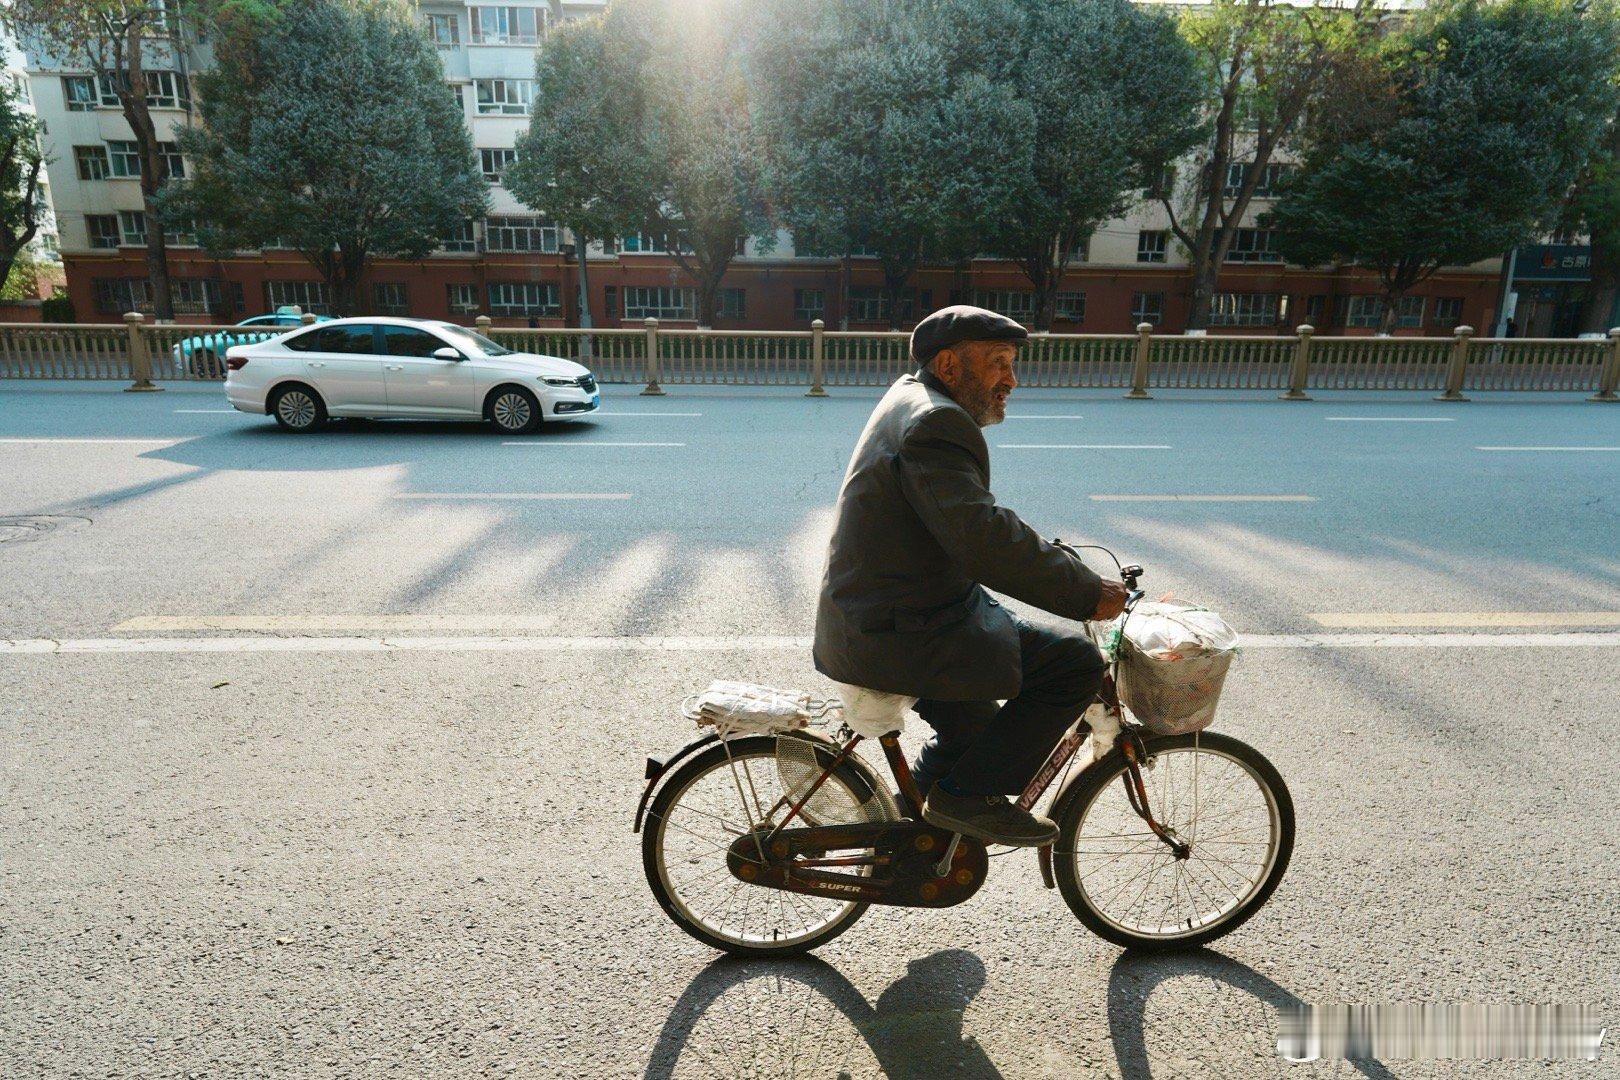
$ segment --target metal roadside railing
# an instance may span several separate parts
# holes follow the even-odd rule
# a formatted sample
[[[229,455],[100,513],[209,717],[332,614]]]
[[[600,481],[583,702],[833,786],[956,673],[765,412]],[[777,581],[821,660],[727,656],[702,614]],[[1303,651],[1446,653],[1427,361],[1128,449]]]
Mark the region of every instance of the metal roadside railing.
[[[1470,327],[1460,325],[1451,338],[1319,337],[1304,324],[1292,335],[1248,336],[1158,335],[1145,323],[1131,335],[1033,335],[1019,362],[1018,378],[1024,386],[1122,390],[1129,398],[1148,399],[1156,389],[1272,390],[1289,400],[1308,400],[1310,390],[1433,390],[1441,400],[1466,400],[1465,391],[1589,391],[1591,401],[1615,401],[1620,380],[1620,327],[1600,339],[1475,338]],[[909,370],[906,332],[829,332],[819,319],[804,331],[671,330],[648,318],[642,327],[499,329],[481,315],[476,328],[509,348],[573,359],[590,366],[601,383],[644,384],[643,393],[661,394],[665,385],[805,386],[811,396],[824,396],[828,387],[882,387]],[[0,378],[131,380],[130,390],[154,389],[155,380],[219,380],[227,347],[275,336],[287,330],[233,326],[154,325],[132,311],[120,325],[0,324]]]

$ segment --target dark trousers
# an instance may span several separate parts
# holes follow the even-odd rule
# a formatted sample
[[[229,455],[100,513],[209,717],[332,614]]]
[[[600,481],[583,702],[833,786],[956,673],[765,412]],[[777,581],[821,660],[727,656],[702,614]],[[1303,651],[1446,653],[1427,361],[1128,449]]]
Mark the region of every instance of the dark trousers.
[[[970,794],[1018,794],[1028,784],[1067,728],[1095,701],[1106,663],[1082,629],[1035,624],[1014,615],[1021,639],[1023,678],[1020,694],[1001,705],[994,701],[961,701],[919,700],[913,708],[934,731],[911,768],[924,798],[932,784],[947,776],[960,791]]]

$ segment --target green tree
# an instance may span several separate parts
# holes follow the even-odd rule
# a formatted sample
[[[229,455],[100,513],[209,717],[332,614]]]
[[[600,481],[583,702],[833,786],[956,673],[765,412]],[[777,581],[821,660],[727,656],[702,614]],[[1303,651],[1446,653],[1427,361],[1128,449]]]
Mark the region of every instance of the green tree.
[[[158,69],[174,71],[183,80],[190,43],[189,25],[178,15],[179,5],[168,0],[10,0],[4,10],[3,21],[32,52],[40,53],[64,65],[86,69],[115,94],[137,145],[140,164],[140,183],[146,220],[146,265],[156,316],[160,321],[173,319],[162,192],[169,174],[147,99],[148,73]]]
[[[507,188],[525,204],[565,225],[574,237],[579,265],[579,306],[581,326],[591,327],[586,251],[592,240],[609,240],[644,227],[657,185],[652,161],[645,151],[641,127],[646,109],[638,65],[644,57],[613,47],[605,20],[586,19],[565,23],[551,31],[537,53],[536,90],[528,129],[517,139],[517,160],[502,177]]]
[[[1267,0],[1212,0],[1210,4],[1187,7],[1180,17],[1180,30],[1197,63],[1207,137],[1191,160],[1191,175],[1176,183],[1156,185],[1156,195],[1169,216],[1171,230],[1188,254],[1192,275],[1188,329],[1206,328],[1218,275],[1238,228],[1245,225],[1257,188],[1277,154],[1294,146],[1307,115],[1347,106],[1358,100],[1354,89],[1343,84],[1375,37],[1380,14],[1371,0],[1355,0],[1353,7],[1325,0],[1308,5],[1277,4]],[[1170,166],[1174,158],[1166,157],[1159,165]]]
[[[1012,81],[1034,116],[1032,175],[1018,211],[1005,217],[996,239],[996,250],[1014,258],[1034,287],[1037,329],[1049,329],[1056,296],[1069,263],[1100,222],[1123,211],[1132,192],[1197,141],[1202,131],[1197,117],[1200,89],[1189,49],[1169,19],[1124,0],[1018,0],[1024,15],[1018,26],[1019,61]]]
[[[199,239],[212,251],[281,246],[299,250],[326,281],[335,311],[347,315],[363,308],[358,286],[372,255],[422,258],[468,218],[483,214],[488,196],[458,98],[444,80],[439,59],[412,19],[410,7],[396,0],[286,0],[280,17],[297,32],[281,32],[275,19],[242,19],[219,48],[234,59],[199,78],[202,126],[184,134],[183,147],[195,161],[195,177],[170,198],[173,205],[197,220]]]
[[[31,115],[20,108],[16,91],[8,85],[0,85],[0,282],[12,287],[12,270],[26,255],[26,249],[37,233],[46,212],[42,189],[42,173],[46,159],[41,147],[38,124]]]
[[[858,251],[876,256],[883,273],[884,305],[891,328],[899,326],[904,286],[924,258],[962,262],[980,251],[995,222],[1018,209],[1033,159],[1033,115],[1011,87],[989,77],[1015,65],[1019,10],[1011,0],[832,0],[810,5],[778,0],[747,53],[760,124],[767,146],[767,185],[776,215],[794,236],[795,248],[841,256],[842,326],[847,326],[850,255]]]
[[[1605,10],[1582,15],[1565,0],[1464,0],[1424,14],[1390,42],[1385,57],[1386,88],[1362,111],[1347,111],[1337,122],[1313,132],[1302,167],[1269,217],[1291,261],[1315,265],[1339,260],[1370,267],[1380,278],[1383,331],[1394,326],[1398,300],[1444,265],[1469,264],[1522,243],[1543,230],[1564,200],[1615,107],[1616,38],[1614,21]]]
[[[1584,231],[1589,237],[1591,249],[1591,281],[1582,307],[1579,330],[1584,333],[1597,333],[1609,330],[1620,288],[1620,115],[1611,117],[1573,192],[1565,222],[1567,229]]]

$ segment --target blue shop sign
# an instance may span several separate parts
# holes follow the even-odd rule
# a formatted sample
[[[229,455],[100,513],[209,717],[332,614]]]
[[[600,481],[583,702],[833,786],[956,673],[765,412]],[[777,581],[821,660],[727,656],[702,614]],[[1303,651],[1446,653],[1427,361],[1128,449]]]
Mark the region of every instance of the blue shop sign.
[[[1590,281],[1591,249],[1589,245],[1544,244],[1520,246],[1514,271],[1515,281]]]

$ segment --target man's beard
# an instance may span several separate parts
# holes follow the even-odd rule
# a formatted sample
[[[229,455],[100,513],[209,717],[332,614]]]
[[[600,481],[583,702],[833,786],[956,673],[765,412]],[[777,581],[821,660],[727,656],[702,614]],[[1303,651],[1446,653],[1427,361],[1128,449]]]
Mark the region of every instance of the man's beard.
[[[984,385],[973,385],[960,387],[958,402],[980,427],[986,427],[1002,422],[1005,418],[1005,402],[998,398],[993,387]]]

